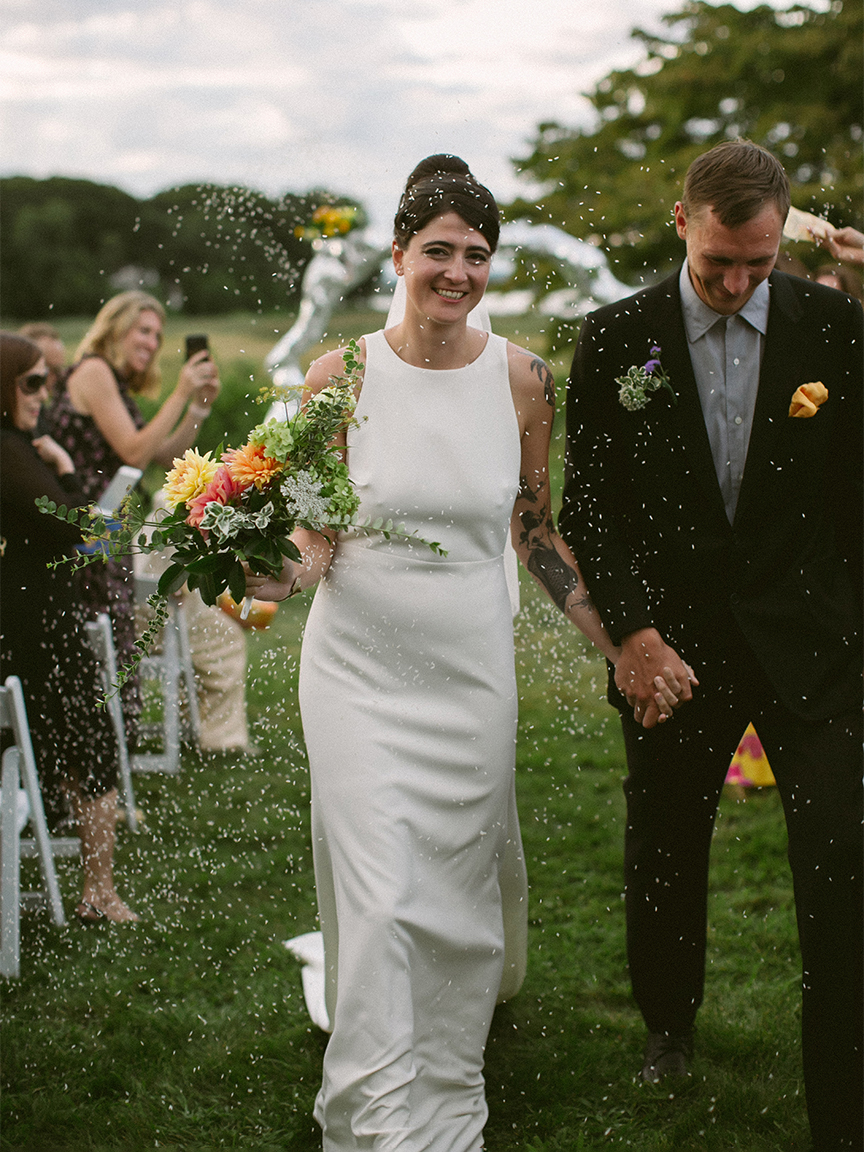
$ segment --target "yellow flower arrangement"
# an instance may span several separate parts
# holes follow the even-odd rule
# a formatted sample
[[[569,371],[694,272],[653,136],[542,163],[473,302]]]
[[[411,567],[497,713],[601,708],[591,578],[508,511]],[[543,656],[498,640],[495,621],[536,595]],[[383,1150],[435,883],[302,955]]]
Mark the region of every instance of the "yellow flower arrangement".
[[[294,233],[297,238],[311,240],[331,238],[335,236],[347,234],[355,225],[358,208],[351,206],[321,205],[315,209],[309,225],[299,225],[294,229]]]
[[[219,463],[211,459],[211,453],[199,454],[193,447],[186,450],[183,457],[174,459],[174,466],[166,476],[164,490],[167,506],[172,510],[182,503],[187,503],[206,489],[214,477],[219,467]]]

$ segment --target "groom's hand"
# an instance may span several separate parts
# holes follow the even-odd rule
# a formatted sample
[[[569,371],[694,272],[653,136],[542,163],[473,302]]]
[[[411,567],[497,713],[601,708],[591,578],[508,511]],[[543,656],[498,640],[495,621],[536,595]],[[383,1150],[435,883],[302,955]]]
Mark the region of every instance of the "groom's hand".
[[[634,710],[634,719],[647,728],[652,727],[660,720],[661,712],[658,706],[656,677],[674,682],[678,705],[693,698],[691,684],[698,683],[689,667],[664,641],[655,628],[645,628],[628,635],[622,640],[621,653],[615,665],[615,684]]]

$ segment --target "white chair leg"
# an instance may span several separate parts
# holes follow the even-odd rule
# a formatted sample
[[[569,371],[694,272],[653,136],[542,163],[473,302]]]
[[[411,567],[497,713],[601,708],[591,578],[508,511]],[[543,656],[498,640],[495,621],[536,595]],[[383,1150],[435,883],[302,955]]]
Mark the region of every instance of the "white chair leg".
[[[35,854],[39,860],[46,897],[54,922],[59,926],[65,925],[66,921],[54,866],[54,851],[49,837],[33,750],[27,723],[26,712],[21,684],[17,677],[11,676],[7,679],[5,687],[11,690],[13,705],[13,729],[20,756],[19,769],[30,806],[30,819],[34,835]]]
[[[199,746],[201,729],[194,664],[192,658],[188,624],[185,607],[181,602],[176,613],[181,671],[185,687],[188,707],[188,727],[192,743]]]
[[[18,793],[20,788],[19,751],[16,747],[10,747],[4,753],[2,759],[2,803],[0,807],[0,975],[17,979],[20,974],[20,836],[18,822]]]
[[[106,703],[115,733],[118,751],[119,782],[121,799],[126,813],[126,822],[131,832],[138,832],[138,824],[122,707],[119,693],[114,693]],[[100,613],[95,622],[86,622],[85,627],[87,637],[99,663],[104,688],[107,693],[118,680],[116,658],[110,620],[108,614]]]

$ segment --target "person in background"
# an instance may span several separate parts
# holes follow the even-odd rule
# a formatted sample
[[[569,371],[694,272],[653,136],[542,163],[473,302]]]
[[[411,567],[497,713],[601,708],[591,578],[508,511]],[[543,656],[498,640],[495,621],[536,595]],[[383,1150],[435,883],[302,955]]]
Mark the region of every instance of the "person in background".
[[[67,452],[48,436],[34,436],[42,405],[49,396],[47,363],[38,345],[19,335],[0,334],[0,527],[2,534],[2,599],[0,603],[0,681],[13,674],[21,680],[47,818],[56,825],[71,814],[81,840],[84,883],[76,914],[84,921],[106,919],[122,923],[139,919],[117,893],[112,876],[117,814],[117,748],[114,730],[106,709],[96,707],[102,693],[96,661],[83,636],[80,609],[66,565],[51,570],[47,565],[82,542],[78,528],[41,513],[34,500],[45,495],[59,505],[76,506],[88,502]]]
[[[49,392],[53,393],[66,368],[66,350],[59,332],[50,324],[43,322],[34,322],[22,326],[19,330],[19,334],[33,341],[40,349],[45,359],[48,371],[48,380]]]
[[[862,299],[864,284],[860,273],[856,273],[852,268],[839,265],[825,264],[816,269],[813,278],[816,282],[846,293],[860,300]]]
[[[191,446],[221,387],[216,367],[206,350],[197,353],[182,366],[177,383],[152,419],[146,424],[134,397],[138,394],[158,392],[160,378],[158,365],[165,315],[162,305],[153,297],[140,291],[126,291],[105,303],[76,351],[75,364],[47,411],[48,430],[69,454],[82,481],[86,500],[95,502],[123,463],[143,470],[153,460],[169,468],[173,460]],[[90,565],[77,573],[81,602],[91,618],[106,610],[110,615],[119,665],[125,664],[133,654],[135,641],[134,582],[131,556]],[[129,747],[135,748],[140,702],[137,679],[133,677],[123,686],[122,695]]]
[[[219,605],[210,606],[204,603],[197,591],[190,592],[185,586],[176,596],[182,602],[188,633],[190,653],[193,664],[200,724],[199,747],[204,752],[236,752],[254,756],[259,752],[249,737],[246,696],[247,654],[246,628]],[[168,568],[169,558],[158,551],[134,556],[134,567],[137,574],[159,577]],[[152,511],[156,513],[166,509],[163,492],[156,491]],[[149,619],[150,607],[139,606],[140,621]],[[275,605],[266,604],[261,607],[275,610]]]
[[[862,1115],[862,696],[862,309],[858,302],[822,286],[773,270],[790,201],[788,178],[775,156],[747,141],[720,144],[692,162],[673,213],[687,256],[681,270],[653,287],[588,315],[581,328],[568,393],[567,468],[560,529],[576,555],[601,618],[622,653],[609,680],[610,701],[619,707],[627,754],[625,857],[627,942],[632,988],[649,1033],[640,1074],[646,1082],[689,1073],[695,1020],[704,992],[709,850],[722,783],[742,732],[752,720],[771,763],[786,816],[803,970],[802,1054],[809,1120],[816,1152],[862,1149]],[[667,664],[685,680],[687,660],[701,682],[669,723],[645,729],[637,721],[654,702],[654,675]],[[641,371],[659,385],[653,392],[621,383]]]

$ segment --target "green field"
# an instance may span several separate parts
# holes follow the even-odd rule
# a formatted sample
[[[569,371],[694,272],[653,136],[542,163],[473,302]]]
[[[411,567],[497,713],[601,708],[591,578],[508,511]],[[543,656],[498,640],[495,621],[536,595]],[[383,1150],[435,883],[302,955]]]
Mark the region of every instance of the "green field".
[[[326,1039],[306,1017],[298,967],[281,942],[315,927],[307,772],[296,699],[297,660],[308,595],[281,605],[270,630],[249,635],[249,702],[254,738],[263,752],[257,760],[186,753],[179,778],[135,777],[145,828],[135,837],[121,828],[117,862],[118,886],[142,916],[141,924],[54,927],[42,913],[24,916],[21,980],[3,984],[2,1149],[47,1152],[52,1149],[281,1149],[304,1152],[321,1146],[311,1114]],[[678,1091],[637,1083],[644,1032],[627,987],[622,896],[623,750],[615,716],[604,701],[605,669],[530,586],[523,585],[523,608],[516,625],[521,708],[517,787],[531,890],[529,971],[521,994],[496,1012],[487,1053],[488,1152],[559,1152],[612,1147],[642,1150],[784,1152],[808,1147],[799,1044],[799,965],[781,805],[774,788],[756,792],[743,803],[724,796],[714,841],[706,1003],[700,1015],[693,1077]],[[263,383],[261,357],[277,336],[260,316],[168,325],[166,379],[172,380],[171,350],[185,331],[208,330],[236,409],[246,391]],[[341,336],[380,326],[382,317],[350,312],[340,320]],[[77,900],[78,869],[68,860],[59,865],[67,910]],[[527,325],[516,338],[542,351],[543,332]],[[68,323],[69,342],[81,332]]]

